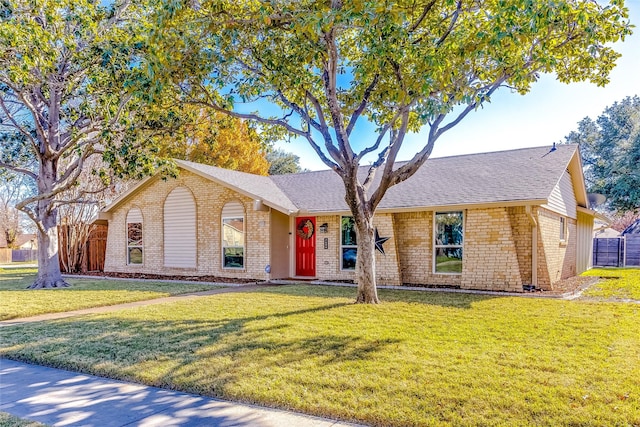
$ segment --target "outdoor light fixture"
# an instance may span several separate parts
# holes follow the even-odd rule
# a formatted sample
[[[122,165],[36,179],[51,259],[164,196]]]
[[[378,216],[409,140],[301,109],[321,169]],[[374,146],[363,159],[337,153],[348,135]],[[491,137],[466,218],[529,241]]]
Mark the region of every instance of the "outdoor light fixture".
[[[328,222],[327,224],[326,222],[319,226],[320,233],[327,233],[328,231]]]

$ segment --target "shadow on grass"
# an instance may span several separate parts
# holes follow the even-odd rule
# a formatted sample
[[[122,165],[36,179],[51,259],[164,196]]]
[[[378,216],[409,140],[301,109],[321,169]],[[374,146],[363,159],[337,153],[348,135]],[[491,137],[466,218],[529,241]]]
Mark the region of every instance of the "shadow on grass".
[[[161,387],[212,396],[253,401],[245,381],[258,381],[263,388],[270,377],[262,376],[261,372],[284,369],[290,372],[304,372],[305,367],[311,366],[326,369],[335,364],[373,359],[388,346],[398,344],[400,340],[370,338],[327,329],[311,332],[304,318],[293,318],[302,315],[313,315],[350,305],[346,303],[337,303],[296,310],[280,310],[270,314],[215,319],[145,320],[123,317],[108,316],[69,319],[5,328],[0,353],[2,357]],[[315,381],[312,374],[300,379],[301,383]],[[238,383],[243,383],[242,392],[237,395]]]
[[[382,305],[386,302],[394,302],[415,303],[427,305],[435,305],[443,307],[461,308],[470,309],[473,303],[499,298],[514,298],[510,295],[484,295],[442,291],[419,291],[411,290],[379,289],[378,292]],[[356,287],[348,287],[327,285],[301,284],[299,285],[280,285],[267,287],[252,292],[259,292],[280,294],[294,296],[336,298],[350,298],[353,304],[355,303],[356,293]]]

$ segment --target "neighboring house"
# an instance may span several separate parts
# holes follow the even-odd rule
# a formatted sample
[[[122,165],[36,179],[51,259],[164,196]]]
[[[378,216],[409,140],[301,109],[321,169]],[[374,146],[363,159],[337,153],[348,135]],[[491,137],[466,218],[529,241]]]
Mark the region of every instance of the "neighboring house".
[[[37,249],[37,238],[36,234],[21,234],[17,236],[14,246],[15,249],[29,250],[33,250]]]
[[[37,239],[36,234],[19,234],[16,238],[14,243],[12,246],[13,249],[37,249]],[[6,237],[0,232],[0,248],[8,248]]]
[[[624,236],[631,235],[636,235],[640,236],[640,219],[638,219],[627,227],[620,234]]]
[[[590,268],[594,212],[589,210],[579,151],[576,145],[560,145],[554,149],[544,147],[431,159],[408,180],[390,189],[378,207],[374,221],[384,253],[377,253],[376,268],[378,283],[386,285],[432,285],[505,291],[523,291],[523,287],[533,285],[540,289],[551,290],[556,282]],[[158,176],[145,179],[104,209],[99,218],[109,223],[105,271],[114,272],[194,276],[205,275],[263,280],[294,277],[332,281],[353,280],[357,247],[357,236],[345,201],[342,181],[332,170],[264,177],[177,160],[181,172],[178,178],[165,180]]]
[[[610,227],[611,220],[604,221],[604,220],[597,217],[594,219],[593,236],[595,238],[615,238],[620,236],[620,232],[619,232],[614,229]]]

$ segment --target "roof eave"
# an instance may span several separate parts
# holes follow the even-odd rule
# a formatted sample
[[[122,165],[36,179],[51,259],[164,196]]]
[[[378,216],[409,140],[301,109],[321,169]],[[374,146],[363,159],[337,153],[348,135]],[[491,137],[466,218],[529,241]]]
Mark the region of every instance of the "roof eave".
[[[411,206],[395,207],[376,208],[376,213],[385,213],[383,214],[428,211],[447,211],[467,209],[478,209],[504,207],[535,206],[542,205],[549,202],[547,199],[528,199],[524,200],[503,201],[489,202],[483,202],[462,204],[440,205]],[[352,215],[349,210],[302,210],[299,212],[308,215],[313,215],[317,216],[328,215]]]
[[[293,210],[278,204],[259,195],[247,191],[227,182],[190,166],[179,160],[175,160],[176,164],[180,167],[188,171],[204,178],[217,184],[230,189],[254,200],[261,201],[264,205],[288,215],[296,214],[299,210]]]
[[[146,177],[140,182],[129,189],[115,199],[108,205],[103,208],[100,212],[104,213],[108,213],[117,207],[130,197],[132,196],[143,188],[152,180],[157,177],[158,174]]]
[[[589,205],[582,164],[579,146],[577,146],[567,167],[571,175],[576,197],[576,201],[579,206],[587,208],[589,207]]]

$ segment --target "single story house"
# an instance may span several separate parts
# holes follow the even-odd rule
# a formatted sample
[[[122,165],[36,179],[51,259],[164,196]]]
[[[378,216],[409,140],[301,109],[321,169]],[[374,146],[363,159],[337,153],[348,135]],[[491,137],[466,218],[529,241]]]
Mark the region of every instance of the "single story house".
[[[590,268],[594,212],[589,209],[579,151],[577,145],[560,145],[430,159],[408,180],[390,189],[378,207],[374,220],[379,237],[376,263],[378,283],[386,285],[430,285],[504,291],[522,291],[533,286],[538,289],[552,290],[555,283]],[[104,209],[99,216],[109,224],[105,266],[107,272],[194,276],[201,275],[262,280],[293,278],[332,281],[353,280],[358,238],[345,200],[342,181],[335,172],[328,170],[276,176],[260,176],[179,160],[180,177],[166,180],[156,175],[143,180]]]

